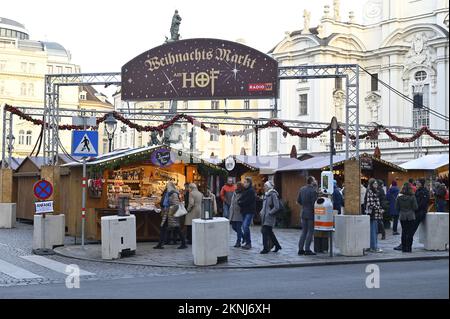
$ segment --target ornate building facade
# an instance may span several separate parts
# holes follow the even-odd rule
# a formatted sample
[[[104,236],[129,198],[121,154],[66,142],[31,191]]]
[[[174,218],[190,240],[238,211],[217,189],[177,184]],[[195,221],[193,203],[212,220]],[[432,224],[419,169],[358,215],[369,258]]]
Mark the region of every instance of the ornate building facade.
[[[7,104],[19,106],[43,108],[44,100],[44,79],[46,74],[80,73],[80,67],[71,62],[71,54],[60,43],[30,40],[29,33],[23,24],[6,18],[0,18],[0,105]],[[99,93],[93,87],[63,87],[60,93],[60,108],[77,109],[113,110],[112,105],[107,101],[105,96]],[[14,140],[13,157],[25,157],[31,153],[38,139],[41,128],[14,116],[13,121],[13,132]],[[71,134],[68,130],[60,133],[61,142],[66,150],[70,151],[71,141]],[[64,124],[71,124],[71,118],[63,120]],[[0,112],[0,123],[2,123],[3,112]],[[0,139],[2,134],[0,129]],[[0,142],[0,151],[2,146]]]
[[[363,11],[363,24],[356,24],[354,12],[349,12],[346,20],[340,10],[340,0],[334,0],[332,8],[325,6],[319,26],[310,27],[310,13],[303,12],[304,25],[302,30],[287,32],[285,37],[269,52],[283,66],[311,64],[358,64],[370,72],[374,78],[360,70],[360,122],[364,124],[377,123],[391,126],[418,127],[426,125],[434,129],[449,129],[448,121],[439,118],[422,108],[418,108],[379,83],[376,77],[414,100],[448,117],[449,113],[449,91],[448,2],[443,0],[371,0],[366,2]],[[329,122],[332,116],[336,116],[340,122],[345,122],[345,83],[339,80],[317,79],[318,80],[285,81],[281,83],[278,117],[282,119],[294,119],[317,122]],[[308,140],[291,136],[284,137],[278,128],[261,131],[261,142],[259,146],[262,154],[289,154],[292,145],[296,145],[299,153],[322,152],[327,151],[329,137]],[[378,141],[361,141],[361,151],[373,152],[374,147],[379,146],[385,159],[400,162],[414,158],[414,145],[410,144],[398,144],[382,135]],[[422,140],[422,151],[427,152],[440,152],[449,150],[425,136]],[[337,149],[343,149],[342,137],[337,136]]]

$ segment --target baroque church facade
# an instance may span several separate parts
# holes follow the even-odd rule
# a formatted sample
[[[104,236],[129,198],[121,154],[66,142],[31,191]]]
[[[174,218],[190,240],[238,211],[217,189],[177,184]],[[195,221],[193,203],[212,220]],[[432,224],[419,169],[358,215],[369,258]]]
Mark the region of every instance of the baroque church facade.
[[[449,91],[448,2],[444,0],[372,0],[365,2],[363,11],[362,24],[356,23],[354,12],[348,12],[348,18],[344,18],[340,11],[340,0],[333,0],[333,6],[325,6],[319,25],[310,27],[310,13],[305,10],[303,15],[304,25],[302,30],[287,32],[285,36],[269,53],[283,66],[322,64],[358,64],[372,74],[373,77],[360,70],[359,104],[361,124],[379,123],[388,126],[420,128],[425,125],[433,129],[448,130],[449,123],[424,109],[417,107],[380,83],[377,78],[420,104],[448,117]],[[332,116],[336,116],[339,122],[345,123],[345,83],[339,80],[328,79],[282,81],[278,106],[278,118],[315,122],[330,122]],[[329,150],[329,137],[325,135],[315,139],[307,139],[282,135],[281,129],[262,130],[259,147],[261,155],[289,154],[294,144],[299,154],[325,152]],[[362,140],[360,146],[361,151],[371,153],[377,145],[382,151],[383,158],[395,162],[403,162],[418,156],[413,143],[401,144],[390,140],[382,133],[377,141]],[[444,147],[430,138],[424,137],[421,142],[421,151],[425,153],[448,152],[448,146]],[[338,136],[336,142],[338,151],[345,149],[345,138]]]

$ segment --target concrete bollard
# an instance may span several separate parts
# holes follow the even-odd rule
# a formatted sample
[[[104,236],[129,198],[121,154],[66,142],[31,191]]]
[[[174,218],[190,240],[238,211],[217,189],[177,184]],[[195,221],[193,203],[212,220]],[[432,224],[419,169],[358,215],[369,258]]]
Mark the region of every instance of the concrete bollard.
[[[127,255],[133,255],[136,251],[136,219],[135,215],[131,215],[127,216],[105,216],[101,218],[102,259],[119,259]]]
[[[420,225],[419,232],[419,242],[424,244],[424,248],[427,250],[433,250],[437,251],[442,250],[446,250],[449,242],[449,213],[439,212],[434,213],[427,213],[425,221]]]
[[[192,222],[192,251],[194,258],[194,264],[200,266],[214,265],[218,263],[219,259],[227,260],[229,252],[229,220],[226,218],[221,217],[210,220],[194,219]]]
[[[8,228],[6,229],[14,228],[16,223],[16,203],[0,203],[0,228]]]
[[[65,233],[65,214],[56,215],[46,214],[45,218],[41,215],[34,215],[33,243],[33,250],[44,249],[52,249],[56,247],[64,245]]]
[[[367,215],[335,215],[335,244],[337,248],[339,248],[341,254],[345,256],[364,256],[364,249],[370,246],[370,217]]]

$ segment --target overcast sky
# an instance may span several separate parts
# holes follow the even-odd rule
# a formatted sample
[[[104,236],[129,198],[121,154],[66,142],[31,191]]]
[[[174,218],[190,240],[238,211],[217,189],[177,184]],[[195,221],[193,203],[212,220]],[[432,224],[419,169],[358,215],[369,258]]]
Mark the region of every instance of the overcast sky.
[[[182,19],[180,34],[183,39],[199,37],[220,38],[233,41],[239,38],[245,39],[248,45],[262,51],[266,52],[283,39],[285,31],[299,30],[303,28],[303,12],[305,8],[311,12],[311,26],[316,26],[323,13],[323,5],[328,4],[332,7],[333,0],[226,0],[220,1],[212,0],[73,0],[1,0],[0,16],[18,21],[24,24],[30,33],[32,39],[58,42],[71,51],[73,62],[81,66],[82,72],[119,71],[122,65],[144,51],[163,43],[166,36],[170,37],[170,24],[174,10],[178,9]],[[341,0],[341,16],[345,22],[351,9],[355,12],[357,22],[360,22],[363,1]]]

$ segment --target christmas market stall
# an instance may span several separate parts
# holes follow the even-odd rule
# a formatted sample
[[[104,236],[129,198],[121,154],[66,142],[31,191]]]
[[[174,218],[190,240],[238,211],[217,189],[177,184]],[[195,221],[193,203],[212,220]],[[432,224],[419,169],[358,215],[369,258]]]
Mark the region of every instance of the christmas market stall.
[[[263,187],[265,182],[269,180],[273,182],[277,190],[280,190],[282,186],[278,177],[277,170],[284,167],[300,163],[300,161],[295,158],[275,156],[258,156],[237,155],[226,158],[221,165],[226,168],[229,173],[229,176],[233,177],[237,181],[242,181],[247,177],[251,177],[253,181],[253,185],[258,196],[257,205],[257,212],[262,206],[262,200],[264,193]],[[259,214],[255,214],[255,224],[259,224]]]
[[[196,183],[200,190],[205,188],[212,176],[226,174],[225,170],[215,165],[178,150],[163,145],[133,149],[120,150],[90,159],[87,163],[88,181],[86,219],[86,238],[96,240],[101,239],[101,217],[111,215],[117,215],[121,200],[125,202],[125,209],[136,216],[137,241],[151,241],[159,239],[160,215],[160,205],[162,193],[168,181],[174,182],[179,190],[183,190],[185,183]],[[79,236],[81,220],[81,188],[82,164],[78,162],[73,162],[63,166],[69,168],[73,179],[69,210],[67,211],[66,220],[69,235]]]
[[[298,163],[281,168],[276,171],[281,185],[281,197],[288,203],[290,207],[298,207],[297,200],[299,189],[306,184],[306,180],[308,176],[314,176],[318,182],[322,171],[326,171],[330,169],[330,155],[323,155],[315,156],[311,154],[311,158],[301,161]],[[374,156],[366,154],[360,155],[361,175],[361,182],[366,184],[369,178],[382,179],[385,183],[389,183],[392,179],[392,172],[406,172],[406,170],[392,163],[383,160]],[[333,171],[334,177],[340,187],[345,186],[345,173],[344,169],[345,155],[337,155],[333,157]],[[298,227],[300,224],[301,213],[301,209],[292,209],[291,220],[291,226]]]
[[[44,165],[44,158],[39,156],[29,156],[20,160],[20,164],[15,169],[13,175],[13,186],[14,188],[13,195],[16,196],[15,202],[17,203],[16,212],[16,217],[20,219],[32,221],[35,213],[35,202],[37,201],[33,194],[33,187],[36,182],[41,179],[41,170]],[[69,177],[69,173],[68,169],[62,169],[60,172],[60,182],[61,196],[60,201],[62,205],[61,208],[63,213],[68,209],[69,195],[68,189]],[[64,164],[72,161],[72,159],[65,155],[61,154],[59,157],[59,163]]]

